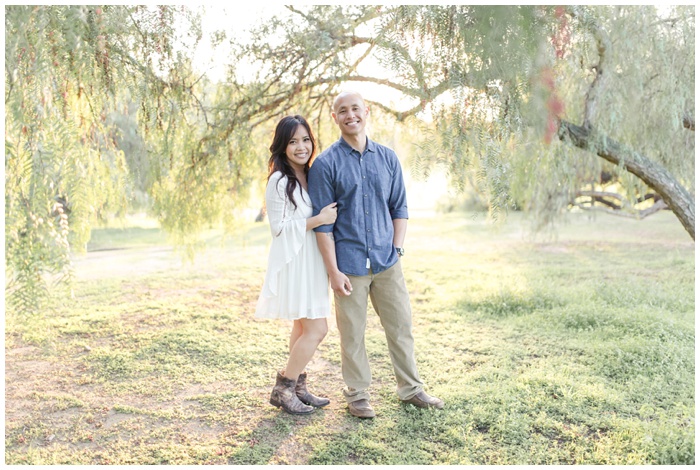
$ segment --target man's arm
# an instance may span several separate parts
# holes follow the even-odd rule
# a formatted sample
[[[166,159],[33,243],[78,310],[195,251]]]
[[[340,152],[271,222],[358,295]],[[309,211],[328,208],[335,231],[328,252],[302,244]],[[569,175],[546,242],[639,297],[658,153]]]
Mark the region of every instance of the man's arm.
[[[352,286],[347,276],[338,269],[333,232],[333,225],[328,224],[314,228],[319,248],[328,274],[331,287],[338,296],[348,296],[352,290]],[[329,169],[321,160],[316,160],[309,170],[307,178],[314,214],[318,214],[321,208],[333,201],[335,194]]]
[[[404,241],[407,229],[407,219],[402,218],[398,219],[394,219],[392,220],[394,231],[393,243],[395,247],[403,248]]]
[[[332,232],[317,232],[316,235],[320,252],[324,261],[324,264],[328,273],[331,288],[338,296],[349,296],[352,290],[352,286],[348,277],[338,269],[335,248],[335,244]]]

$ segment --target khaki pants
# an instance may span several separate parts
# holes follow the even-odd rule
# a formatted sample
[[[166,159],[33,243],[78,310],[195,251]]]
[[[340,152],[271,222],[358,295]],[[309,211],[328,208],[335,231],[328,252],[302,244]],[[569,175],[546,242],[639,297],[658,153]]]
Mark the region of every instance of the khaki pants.
[[[348,276],[352,284],[352,293],[348,296],[335,296],[336,320],[341,342],[342,375],[347,387],[343,392],[348,403],[362,399],[369,399],[368,389],[371,381],[371,373],[365,347],[365,332],[367,320],[368,296],[379,317],[385,333],[397,383],[397,392],[400,399],[405,400],[420,392],[423,386],[418,373],[414,356],[414,342],[411,329],[412,325],[409,297],[401,267],[400,260],[392,267],[376,275],[371,272],[365,276]]]

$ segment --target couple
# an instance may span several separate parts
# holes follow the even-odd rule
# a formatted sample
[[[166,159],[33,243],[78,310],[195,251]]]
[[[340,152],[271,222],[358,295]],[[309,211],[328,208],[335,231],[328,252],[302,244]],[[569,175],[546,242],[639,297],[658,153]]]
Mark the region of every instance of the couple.
[[[273,238],[264,285],[258,301],[255,316],[261,318],[280,318],[293,320],[288,361],[285,369],[277,374],[277,381],[270,398],[270,403],[292,414],[307,414],[330,403],[328,399],[312,395],[307,389],[307,374],[303,371],[328,331],[326,318],[330,315],[329,281],[335,297],[336,320],[341,342],[342,375],[346,385],[343,392],[351,415],[361,418],[373,418],[375,414],[369,402],[370,368],[364,344],[368,296],[384,328],[397,382],[397,392],[401,401],[420,407],[443,408],[442,401],[425,393],[415,363],[409,298],[400,263],[408,218],[405,189],[400,164],[394,151],[367,139],[365,126],[370,112],[361,95],[354,92],[343,92],[334,99],[332,116],[342,136],[310,164],[315,151],[315,141],[308,123],[300,115],[285,117],[278,123],[272,143],[266,198],[267,211]]]

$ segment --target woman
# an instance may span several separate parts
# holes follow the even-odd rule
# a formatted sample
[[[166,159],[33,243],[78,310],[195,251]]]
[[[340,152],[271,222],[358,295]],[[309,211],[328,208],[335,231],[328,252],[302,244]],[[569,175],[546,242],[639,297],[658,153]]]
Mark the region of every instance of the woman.
[[[270,151],[268,182],[266,192],[266,207],[273,239],[269,255],[267,272],[255,313],[257,318],[277,318],[294,320],[290,338],[290,355],[285,369],[277,373],[277,380],[270,397],[270,403],[292,414],[307,414],[331,402],[326,398],[314,397],[306,388],[307,376],[304,369],[327,333],[327,318],[330,314],[330,302],[327,272],[319,250],[313,228],[335,222],[337,215],[336,203],[332,203],[322,209],[317,216],[312,217],[312,206],[307,190],[307,173],[312,159],[315,154],[315,141],[309,125],[301,115],[284,117],[277,125]]]

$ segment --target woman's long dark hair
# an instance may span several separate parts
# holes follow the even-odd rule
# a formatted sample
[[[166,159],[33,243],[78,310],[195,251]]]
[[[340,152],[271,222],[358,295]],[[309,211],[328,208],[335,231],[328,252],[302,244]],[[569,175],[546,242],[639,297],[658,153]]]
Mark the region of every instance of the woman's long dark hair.
[[[277,171],[282,172],[287,178],[287,183],[285,191],[296,210],[297,204],[293,196],[296,187],[299,183],[293,168],[289,163],[286,154],[287,147],[296,132],[298,126],[303,126],[306,130],[311,140],[312,146],[311,156],[304,167],[304,174],[308,173],[311,162],[315,155],[316,149],[315,139],[310,127],[306,120],[301,115],[295,115],[282,118],[277,125],[270,150],[271,154],[268,164],[268,182],[271,175]]]

